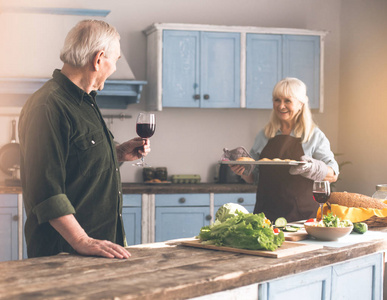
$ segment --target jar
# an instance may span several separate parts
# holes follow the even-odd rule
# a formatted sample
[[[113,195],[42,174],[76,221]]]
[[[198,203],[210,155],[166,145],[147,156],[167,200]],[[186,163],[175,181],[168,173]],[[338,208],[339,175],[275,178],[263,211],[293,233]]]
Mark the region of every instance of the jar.
[[[387,199],[387,184],[379,184],[377,185],[376,186],[376,191],[372,196],[372,198],[382,199],[383,200]]]
[[[155,178],[156,178],[162,181],[167,181],[167,176],[168,176],[167,172],[167,168],[165,167],[157,167],[155,173]]]
[[[155,178],[155,172],[154,168],[149,167],[145,167],[144,169],[143,167],[143,178],[144,182],[149,181]]]

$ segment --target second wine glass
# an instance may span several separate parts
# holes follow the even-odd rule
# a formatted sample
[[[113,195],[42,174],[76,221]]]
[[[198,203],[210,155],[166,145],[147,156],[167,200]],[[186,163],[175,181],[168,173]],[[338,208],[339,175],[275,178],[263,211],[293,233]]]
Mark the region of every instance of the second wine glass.
[[[321,216],[321,221],[323,218],[323,206],[328,200],[330,196],[330,185],[329,181],[314,181],[313,186],[313,199],[319,204],[320,208]]]
[[[139,113],[137,117],[136,124],[136,131],[138,135],[139,136],[144,139],[146,139],[150,138],[154,134],[156,126],[155,114],[151,113]],[[140,162],[133,164],[133,166],[137,166],[141,167],[150,166],[144,162],[144,156],[142,156]]]

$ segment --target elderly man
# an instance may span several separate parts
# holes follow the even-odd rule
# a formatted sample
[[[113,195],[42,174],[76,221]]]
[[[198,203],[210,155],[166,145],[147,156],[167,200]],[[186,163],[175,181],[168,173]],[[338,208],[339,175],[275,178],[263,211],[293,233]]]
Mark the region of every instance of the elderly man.
[[[64,64],[62,69],[54,71],[53,78],[29,98],[22,110],[19,123],[19,136],[21,148],[21,175],[24,201],[27,217],[25,228],[28,257],[46,256],[66,252],[115,258],[127,258],[131,255],[124,247],[126,243],[122,217],[122,202],[121,183],[118,161],[134,160],[146,155],[150,150],[148,141],[137,137],[116,147],[111,133],[106,126],[95,100],[97,90],[102,90],[106,79],[116,70],[116,63],[120,56],[120,37],[115,28],[103,21],[87,20],[80,22],[68,33],[60,57]]]

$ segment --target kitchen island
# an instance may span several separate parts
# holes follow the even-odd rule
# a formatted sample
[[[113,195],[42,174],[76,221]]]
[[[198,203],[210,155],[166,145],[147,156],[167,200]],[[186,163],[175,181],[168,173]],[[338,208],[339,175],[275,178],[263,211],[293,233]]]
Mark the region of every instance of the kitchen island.
[[[387,247],[387,240],[378,238],[342,247],[328,247],[281,258],[271,258],[182,246],[179,241],[146,244],[129,247],[132,256],[129,260],[110,259],[64,254],[48,257],[6,262],[0,263],[0,299],[159,299],[186,299],[198,297],[204,299],[282,299],[278,286],[286,290],[286,299],[294,299],[291,292],[296,290],[299,297],[311,299],[309,295],[314,295],[313,299],[382,299],[382,278],[383,252]],[[387,229],[377,228],[387,233]]]

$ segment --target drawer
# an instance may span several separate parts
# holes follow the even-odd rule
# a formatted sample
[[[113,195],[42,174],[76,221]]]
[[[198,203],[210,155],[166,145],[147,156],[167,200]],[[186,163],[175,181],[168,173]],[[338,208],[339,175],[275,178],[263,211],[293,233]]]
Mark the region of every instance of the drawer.
[[[215,194],[214,197],[214,205],[216,206],[220,206],[227,203],[235,203],[239,204],[243,206],[248,205],[255,205],[256,199],[256,194],[254,193],[238,193],[236,194]]]
[[[160,195],[156,195],[155,198],[155,203],[156,207],[163,206],[209,206],[210,204],[210,195],[208,194],[164,194]]]
[[[126,207],[140,207],[142,203],[142,195],[140,194],[124,194],[123,197],[123,206]]]
[[[16,194],[0,194],[0,207],[17,207],[18,205],[18,195]]]

